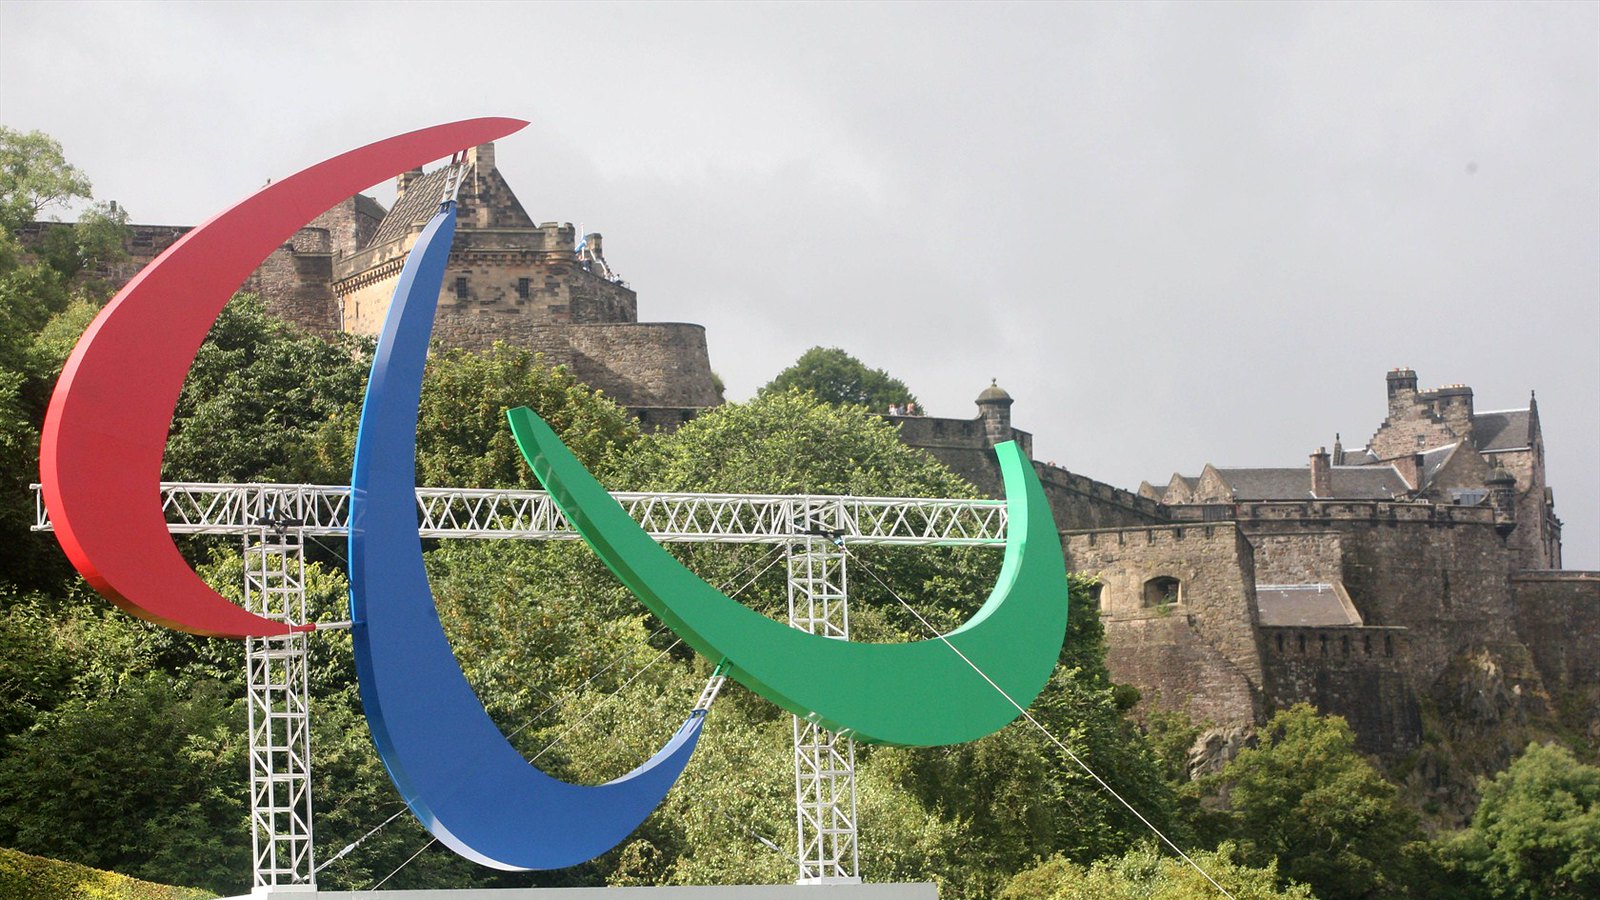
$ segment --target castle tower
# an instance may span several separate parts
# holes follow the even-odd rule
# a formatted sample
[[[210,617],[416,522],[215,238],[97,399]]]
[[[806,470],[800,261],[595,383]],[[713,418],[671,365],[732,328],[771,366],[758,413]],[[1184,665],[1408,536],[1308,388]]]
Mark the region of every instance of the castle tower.
[[[1515,475],[1502,466],[1496,465],[1485,482],[1495,514],[1497,529],[1502,535],[1507,535],[1517,527],[1517,488]]]
[[[995,379],[991,379],[991,385],[983,390],[976,400],[979,410],[979,418],[983,423],[987,442],[991,446],[1013,439],[1010,410],[1014,401],[1006,391],[998,387]]]

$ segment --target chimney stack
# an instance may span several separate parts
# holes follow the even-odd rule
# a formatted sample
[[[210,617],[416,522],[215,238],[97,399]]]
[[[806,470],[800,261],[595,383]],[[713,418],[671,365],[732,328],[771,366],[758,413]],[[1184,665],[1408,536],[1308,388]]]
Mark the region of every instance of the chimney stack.
[[[1330,499],[1333,494],[1330,461],[1329,455],[1325,448],[1320,448],[1310,456],[1311,490],[1313,497],[1320,499]]]

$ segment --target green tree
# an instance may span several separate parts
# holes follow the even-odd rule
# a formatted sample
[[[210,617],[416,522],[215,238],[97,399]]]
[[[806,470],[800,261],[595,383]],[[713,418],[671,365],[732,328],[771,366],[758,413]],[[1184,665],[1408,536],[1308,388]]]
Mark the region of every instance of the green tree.
[[[890,404],[902,406],[917,400],[904,383],[880,369],[871,369],[842,349],[814,347],[805,352],[795,363],[779,374],[761,390],[780,392],[792,390],[808,391],[824,402],[839,405],[863,405],[875,412],[883,412]]]
[[[295,483],[348,483],[349,460],[328,459],[318,438],[333,422],[356,417],[364,391],[372,346],[368,342],[344,337],[329,341],[303,333],[269,313],[258,298],[240,294],[224,308],[198,352],[178,401],[164,459],[164,478],[187,481],[253,481]]]
[[[514,443],[505,415],[508,408],[526,406],[541,414],[579,459],[593,471],[604,472],[622,450],[638,437],[638,426],[623,408],[579,382],[565,367],[551,367],[531,351],[498,342],[488,351],[448,350],[431,356],[425,376],[419,418],[418,473],[419,483],[478,487],[533,488],[539,487]]]
[[[28,485],[37,478],[38,433],[49,391],[59,367],[40,366],[35,346],[38,332],[75,300],[98,306],[108,292],[108,286],[83,276],[86,269],[101,269],[122,257],[127,216],[109,205],[90,206],[75,226],[50,225],[26,248],[20,240],[20,231],[43,213],[89,197],[90,182],[64,159],[59,143],[39,132],[22,133],[0,126],[0,574],[0,579],[23,588],[50,589],[64,579],[66,570],[47,537],[31,533],[33,500]]]
[[[0,125],[0,228],[13,233],[22,226],[38,218],[42,212],[53,207],[62,207],[74,200],[88,198],[92,189],[89,180],[66,160],[59,142],[40,131],[24,133]]]
[[[242,709],[216,683],[188,683],[180,689],[165,674],[150,672],[127,680],[108,696],[68,700],[8,741],[0,766],[0,845],[166,883],[190,884],[223,892],[233,888],[250,863],[245,790],[227,790],[228,785],[241,787],[247,751],[241,727]]]
[[[1190,857],[1205,875],[1178,858],[1159,853],[1154,844],[1147,843],[1120,856],[1102,859],[1086,867],[1057,856],[1013,877],[999,895],[1000,900],[1213,900],[1220,895],[1206,875],[1215,880],[1238,900],[1270,900],[1274,898],[1313,898],[1308,886],[1295,884],[1280,888],[1275,863],[1258,868],[1240,864],[1232,845],[1225,844],[1216,851],[1191,853]]]
[[[417,479],[421,485],[492,488],[536,488],[540,487],[518,452],[505,417],[506,409],[528,405],[546,419],[584,464],[597,473],[607,471],[622,450],[638,437],[638,425],[622,408],[577,380],[566,368],[546,365],[540,355],[497,341],[489,351],[447,350],[431,355],[427,362],[418,413]],[[359,423],[360,407],[353,405],[328,422],[318,439],[317,455],[324,471],[341,471],[347,480]]]
[[[1339,898],[1391,896],[1402,892],[1409,881],[1406,852],[1408,843],[1420,838],[1416,814],[1399,802],[1397,790],[1356,750],[1353,733],[1342,717],[1321,715],[1305,703],[1277,713],[1260,733],[1260,747],[1244,749],[1218,774],[1202,781],[1212,800],[1225,810],[1216,825],[1223,837],[1237,842],[1242,862],[1262,868],[1276,861],[1284,878],[1309,884],[1320,897]]]
[[[1482,799],[1469,828],[1447,839],[1441,849],[1449,867],[1466,873],[1486,898],[1588,898],[1600,896],[1600,768],[1580,763],[1568,749],[1554,744],[1532,744],[1504,771],[1480,782]]]

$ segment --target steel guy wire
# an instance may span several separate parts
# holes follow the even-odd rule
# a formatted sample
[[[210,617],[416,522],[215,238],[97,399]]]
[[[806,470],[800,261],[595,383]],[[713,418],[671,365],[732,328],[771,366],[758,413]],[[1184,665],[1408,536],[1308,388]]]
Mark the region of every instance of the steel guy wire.
[[[1223,895],[1231,900],[1236,899],[1210,875],[1069,748],[943,634],[936,630],[926,619],[879,576],[874,568],[855,553],[847,550],[849,556],[861,564],[863,569],[903,607],[914,616],[933,637],[945,644],[992,687],[1028,721],[1071,760],[1081,768],[1102,788],[1132,813],[1152,832]]]

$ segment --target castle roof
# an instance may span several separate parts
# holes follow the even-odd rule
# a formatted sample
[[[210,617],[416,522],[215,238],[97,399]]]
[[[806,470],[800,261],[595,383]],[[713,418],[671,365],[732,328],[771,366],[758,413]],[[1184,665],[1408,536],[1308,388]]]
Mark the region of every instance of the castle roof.
[[[1459,442],[1425,451],[1421,454],[1422,460],[1419,475],[1420,487],[1427,487],[1460,446]]]
[[[1302,500],[1311,497],[1311,475],[1308,467],[1284,467],[1280,468],[1221,468],[1215,469],[1238,501]],[[1411,489],[1392,466],[1331,466],[1330,471],[1333,499],[1389,499],[1409,493]]]
[[[1531,445],[1531,411],[1527,409],[1474,413],[1470,435],[1474,444],[1480,451],[1491,452],[1526,448]]]
[[[376,230],[368,246],[380,246],[404,237],[415,227],[425,223],[437,212],[451,168],[445,166],[421,176],[410,182]]]
[[[1359,626],[1364,623],[1354,609],[1343,600],[1334,585],[1324,583],[1292,585],[1257,585],[1256,592],[1260,625],[1266,626],[1290,626],[1307,627],[1330,626]]]

